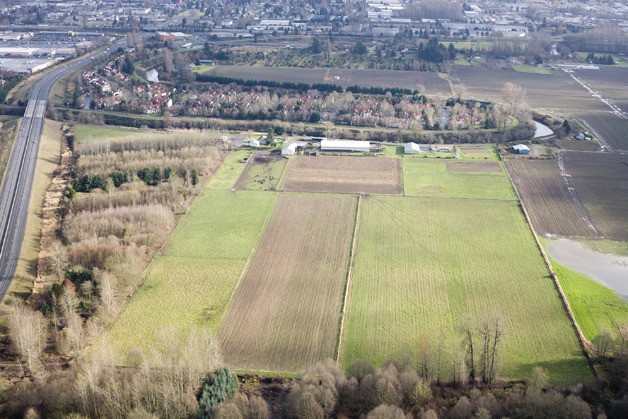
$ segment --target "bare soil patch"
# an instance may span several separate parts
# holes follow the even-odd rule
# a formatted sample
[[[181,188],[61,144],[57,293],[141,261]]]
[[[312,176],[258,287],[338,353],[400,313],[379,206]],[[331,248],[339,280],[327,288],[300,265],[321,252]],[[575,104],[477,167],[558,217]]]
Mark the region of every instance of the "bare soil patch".
[[[628,240],[628,154],[612,153],[564,152],[565,169],[570,176],[569,180],[580,197],[584,206],[590,214],[593,220],[598,227],[603,237],[614,240]]]
[[[448,82],[436,73],[429,72],[361,69],[295,68],[291,67],[264,67],[242,66],[218,66],[211,71],[213,75],[253,80],[268,80],[282,82],[307,83],[313,84],[318,83],[331,83],[339,85],[345,88],[352,85],[357,85],[363,87],[383,87],[417,89],[421,85],[421,92],[430,95],[449,97],[451,92]]]
[[[447,161],[446,164],[447,170],[451,172],[459,172],[480,173],[484,173],[488,172],[493,173],[501,173],[501,168],[498,162],[492,161],[486,161],[488,162],[480,161],[463,161],[459,162],[455,161]]]
[[[486,154],[490,156],[491,152],[487,146],[462,146],[464,147],[459,147],[460,151],[462,151],[462,153],[473,154]]]
[[[383,157],[332,156],[300,156],[289,164],[282,187],[286,191],[353,193],[397,194],[402,192],[400,163],[399,159]]]
[[[222,350],[227,362],[238,369],[276,371],[297,371],[318,361],[333,357],[338,333],[340,313],[357,202],[356,197],[335,195],[282,194],[257,250],[248,267],[226,316],[220,336]]]
[[[548,234],[561,236],[594,238],[598,236],[597,229],[590,215],[582,206],[579,195],[575,191],[571,194],[555,160],[510,159],[505,161],[506,166],[529,214],[532,222],[537,232],[544,235]]]

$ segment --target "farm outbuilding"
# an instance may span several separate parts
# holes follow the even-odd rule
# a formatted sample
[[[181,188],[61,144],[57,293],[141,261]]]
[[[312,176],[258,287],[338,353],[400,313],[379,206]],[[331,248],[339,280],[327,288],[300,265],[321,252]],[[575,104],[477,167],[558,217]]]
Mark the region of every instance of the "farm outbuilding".
[[[260,141],[259,141],[255,139],[250,139],[251,140],[247,140],[249,141],[244,144],[247,146],[253,148],[259,148],[260,146]]]
[[[422,152],[421,148],[418,144],[411,142],[409,142],[404,144],[404,154],[418,154]]]
[[[290,143],[283,146],[281,150],[281,154],[284,155],[294,155],[299,147],[302,148],[306,147],[307,143],[302,141],[298,141],[296,142]]]
[[[511,148],[513,152],[519,154],[523,154],[527,155],[530,154],[530,149],[526,145],[520,144],[518,144],[511,147]]]
[[[370,143],[365,141],[347,140],[331,140],[323,139],[321,142],[321,151],[341,151],[364,152],[371,152]]]

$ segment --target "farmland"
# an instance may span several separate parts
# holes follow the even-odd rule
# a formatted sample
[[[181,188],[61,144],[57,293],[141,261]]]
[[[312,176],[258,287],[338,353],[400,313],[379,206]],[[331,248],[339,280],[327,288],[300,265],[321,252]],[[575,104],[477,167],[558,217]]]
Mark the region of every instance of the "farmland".
[[[421,93],[432,96],[450,97],[452,93],[447,80],[432,72],[401,71],[385,70],[362,70],[309,68],[271,67],[235,66],[218,66],[210,72],[214,75],[253,80],[266,80],[282,82],[305,83],[311,84],[318,83],[331,83],[346,87],[353,85],[364,87],[383,87],[416,89],[420,87]]]
[[[223,324],[220,337],[222,349],[229,364],[240,369],[274,371],[297,371],[314,363],[334,356],[349,255],[357,199],[353,196],[282,194],[258,248],[248,267]]]
[[[396,194],[401,192],[401,173],[398,159],[382,157],[321,156],[314,157],[300,156],[290,162],[279,189],[287,191],[318,192]]]
[[[253,156],[234,187],[236,189],[259,190],[274,190],[276,189],[288,162],[286,158],[259,154]]]
[[[628,120],[620,118],[614,114],[607,108],[608,111],[586,112],[579,112],[575,113],[576,117],[584,122],[589,129],[592,130],[594,135],[599,138],[599,137],[612,148],[618,150],[628,150],[628,138],[625,134],[628,130]]]
[[[527,209],[533,224],[537,232],[542,235],[550,234],[563,236],[595,238],[598,234],[597,230],[589,214],[580,202],[576,192],[570,193],[555,160],[508,159],[505,163]]]
[[[504,83],[509,82],[519,84],[527,90],[527,101],[531,107],[546,109],[560,109],[564,112],[575,110],[587,111],[594,110],[608,110],[607,106],[593,97],[565,72],[556,71],[549,75],[519,72],[504,70],[494,70],[480,67],[464,66],[455,66],[451,79],[456,83],[462,83],[467,89],[469,96],[478,99],[500,100],[502,96],[501,91]]]
[[[628,79],[628,67],[601,66],[600,70],[576,70],[575,75],[593,90],[599,92],[604,98],[609,99],[614,103],[621,107],[624,112],[628,112],[628,85],[625,84]]]
[[[134,296],[108,332],[109,339],[121,354],[126,355],[134,348],[148,349],[155,346],[162,328],[175,324],[184,335],[195,327],[203,326],[211,330],[217,329],[246,262],[255,246],[274,207],[276,196],[271,193],[248,191],[237,192],[214,190],[208,190],[195,201],[188,215],[179,223],[164,253],[155,257],[148,268],[144,285]]]
[[[551,262],[570,304],[579,325],[587,339],[592,340],[601,332],[607,332],[615,336],[617,335],[617,325],[628,324],[628,304],[612,290],[581,273],[571,270],[553,261]]]
[[[461,161],[434,159],[426,159],[418,157],[404,157],[404,187],[406,195],[415,196],[480,198],[515,200],[515,195],[513,189],[497,161]]]
[[[621,154],[597,153],[564,152],[564,163],[567,173],[571,175],[570,181],[580,197],[583,205],[587,210],[598,227],[602,236],[608,239],[617,240],[628,240],[628,219],[625,214],[628,203],[628,156]]]
[[[577,340],[527,226],[509,181],[492,149],[476,146],[460,147],[461,159],[385,156],[300,156],[289,159],[286,167],[272,167],[277,161],[251,161],[252,152],[239,150],[229,155],[180,223],[168,245],[149,265],[145,285],[138,291],[108,333],[116,348],[126,355],[135,347],[146,349],[156,344],[161,328],[174,323],[184,332],[198,326],[217,331],[225,360],[237,369],[248,371],[295,372],[315,362],[338,355],[344,367],[360,357],[379,365],[391,357],[418,362],[418,341],[438,342],[443,355],[442,377],[450,379],[452,362],[459,357],[460,339],[459,326],[466,315],[476,320],[486,313],[500,312],[505,322],[502,375],[514,378],[529,376],[536,365],[549,369],[552,381],[566,383],[589,375]],[[266,177],[279,184],[259,182]]]
[[[479,316],[483,313],[501,311],[505,317],[507,334],[504,344],[503,374],[510,377],[528,376],[533,366],[547,367],[553,380],[561,382],[587,375],[587,367],[574,333],[516,202],[505,200],[477,200],[449,198],[381,197],[366,197],[361,205],[355,262],[342,357],[343,366],[364,357],[379,364],[391,357],[415,356],[419,336],[444,337],[447,366],[457,354],[459,339],[457,329],[464,315]]]

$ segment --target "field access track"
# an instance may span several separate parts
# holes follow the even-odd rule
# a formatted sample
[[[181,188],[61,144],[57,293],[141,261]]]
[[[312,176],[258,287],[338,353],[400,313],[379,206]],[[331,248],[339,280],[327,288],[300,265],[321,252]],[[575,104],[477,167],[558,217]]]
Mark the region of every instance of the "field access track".
[[[400,160],[396,158],[380,157],[333,156],[320,155],[315,157],[300,156],[290,162],[280,186],[284,191],[347,193],[399,194],[402,190]]]
[[[298,194],[281,194],[274,213],[241,282],[223,323],[220,337],[222,352],[228,364],[239,369],[260,371],[287,371],[296,372],[317,362],[334,356],[337,340],[357,204],[357,197],[344,195]]]

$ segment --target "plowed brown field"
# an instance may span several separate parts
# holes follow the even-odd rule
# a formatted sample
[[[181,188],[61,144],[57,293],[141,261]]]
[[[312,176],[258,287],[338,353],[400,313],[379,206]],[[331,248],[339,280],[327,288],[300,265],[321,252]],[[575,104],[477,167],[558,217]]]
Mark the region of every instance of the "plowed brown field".
[[[579,198],[575,191],[571,194],[555,160],[510,159],[505,161],[506,166],[529,214],[535,228],[539,234],[552,234],[562,236],[595,238],[598,234],[589,214],[579,202]]]
[[[333,357],[336,345],[351,242],[358,199],[352,196],[282,194],[257,250],[250,263],[224,320],[220,336],[222,352],[228,364],[239,369],[275,371],[297,371],[324,359]]]
[[[400,160],[395,158],[379,157],[333,156],[319,156],[315,157],[301,156],[289,163],[281,188],[286,191],[353,193],[396,194],[402,192],[401,179]]]
[[[589,213],[602,234],[606,238],[614,240],[628,240],[628,154],[610,153],[564,152],[566,172],[570,174],[570,182],[581,198],[582,203]]]

